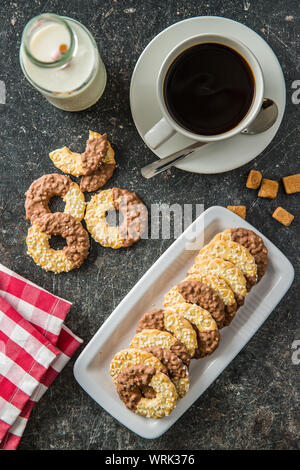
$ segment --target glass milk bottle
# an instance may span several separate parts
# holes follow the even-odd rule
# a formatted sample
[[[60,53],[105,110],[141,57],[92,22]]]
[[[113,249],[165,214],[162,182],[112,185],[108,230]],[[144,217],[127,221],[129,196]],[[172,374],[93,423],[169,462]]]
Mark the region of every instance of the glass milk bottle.
[[[29,21],[23,32],[20,53],[20,61],[23,72],[30,83],[46,97],[48,101],[58,108],[68,111],[81,111],[95,104],[101,96],[105,88],[106,82],[106,70],[99,53],[96,43],[91,34],[84,26],[75,20],[67,17],[63,17],[53,14],[47,13],[35,17]]]

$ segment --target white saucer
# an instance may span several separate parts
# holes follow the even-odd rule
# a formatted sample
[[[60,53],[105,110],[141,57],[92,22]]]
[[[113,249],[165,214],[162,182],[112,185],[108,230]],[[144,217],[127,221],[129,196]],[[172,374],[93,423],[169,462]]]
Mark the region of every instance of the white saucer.
[[[285,83],[281,67],[276,56],[268,44],[256,33],[244,25],[226,18],[204,16],[191,18],[174,24],[161,32],[150,42],[141,55],[136,65],[132,76],[130,90],[130,105],[134,122],[139,133],[143,140],[146,132],[162,117],[156,96],[156,78],[162,62],[171,49],[180,42],[198,33],[212,33],[227,34],[238,39],[250,48],[257,58],[262,68],[265,82],[265,97],[270,98],[277,103],[279,113],[277,121],[268,131],[256,136],[238,135],[224,141],[210,144],[204,147],[180,163],[176,165],[179,169],[197,173],[220,173],[237,168],[249,162],[262,152],[274,137],[280,125],[284,113],[286,96]],[[185,137],[177,134],[153,152],[161,158],[189,145],[192,141]]]

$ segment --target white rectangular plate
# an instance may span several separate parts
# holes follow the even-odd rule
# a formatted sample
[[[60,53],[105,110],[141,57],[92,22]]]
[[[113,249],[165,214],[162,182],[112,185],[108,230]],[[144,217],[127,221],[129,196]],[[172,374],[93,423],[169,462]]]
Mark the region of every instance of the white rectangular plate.
[[[166,251],[145,274],[104,323],[79,356],[74,366],[75,378],[86,392],[109,413],[125,426],[143,438],[156,439],[169,429],[180,417],[204,392],[234,358],[256,332],[288,290],[294,278],[294,270],[292,265],[279,249],[252,226],[238,216],[223,207],[214,206],[210,208],[198,217],[195,221]],[[266,273],[260,283],[252,289],[246,299],[244,306],[240,308],[232,324],[221,331],[221,339],[219,347],[211,356],[191,363],[190,374],[190,389],[185,397],[180,400],[175,408],[169,416],[159,420],[144,418],[128,410],[120,400],[113,384],[109,373],[110,361],[117,352],[127,347],[135,333],[136,326],[143,313],[153,308],[162,306],[165,293],[185,277],[186,272],[193,263],[197,250],[217,233],[226,229],[236,227],[244,227],[253,230],[262,237],[269,253],[269,262]],[[199,246],[192,250],[186,242],[196,240]]]

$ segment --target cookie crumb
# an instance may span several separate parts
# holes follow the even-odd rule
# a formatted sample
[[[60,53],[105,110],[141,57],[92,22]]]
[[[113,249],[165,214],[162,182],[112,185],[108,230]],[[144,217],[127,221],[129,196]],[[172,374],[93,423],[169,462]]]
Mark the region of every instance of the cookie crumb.
[[[258,189],[261,183],[262,179],[262,175],[260,171],[256,170],[251,170],[249,173],[246,184],[246,187],[250,189]]]
[[[246,219],[246,206],[227,206],[227,209],[240,216],[241,218]]]
[[[295,174],[293,175],[287,176],[282,178],[283,183],[285,190],[285,191],[287,194],[291,194],[295,193],[300,192],[300,174]]]
[[[277,195],[279,186],[278,182],[273,180],[263,178],[261,184],[258,194],[259,197],[266,198],[275,199]]]
[[[136,12],[136,9],[134,8],[126,8],[128,9],[124,9],[124,13],[127,14],[132,14]]]
[[[283,208],[279,206],[280,207],[277,207],[272,215],[272,217],[282,224],[286,226],[289,226],[292,222],[294,219],[294,215],[287,211]]]

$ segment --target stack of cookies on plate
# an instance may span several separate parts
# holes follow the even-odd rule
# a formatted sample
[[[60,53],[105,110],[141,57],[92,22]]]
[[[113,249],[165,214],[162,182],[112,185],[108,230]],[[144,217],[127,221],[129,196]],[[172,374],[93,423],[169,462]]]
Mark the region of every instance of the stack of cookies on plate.
[[[139,321],[135,335],[127,349],[118,352],[111,362],[110,372],[120,398],[129,409],[143,416],[153,418],[161,418],[169,414],[176,405],[178,399],[183,397],[189,389],[189,367],[191,359],[201,359],[213,353],[219,345],[221,329],[230,325],[240,307],[244,304],[245,298],[253,286],[259,282],[266,271],[268,260],[268,252],[260,236],[250,230],[243,228],[232,228],[218,234],[206,245],[200,251],[196,257],[185,278],[165,295],[163,308],[146,312]]]

